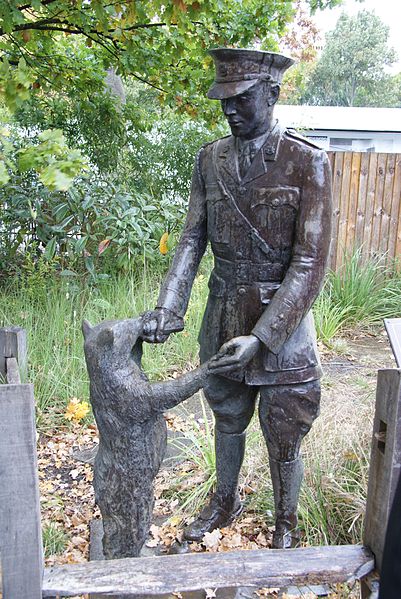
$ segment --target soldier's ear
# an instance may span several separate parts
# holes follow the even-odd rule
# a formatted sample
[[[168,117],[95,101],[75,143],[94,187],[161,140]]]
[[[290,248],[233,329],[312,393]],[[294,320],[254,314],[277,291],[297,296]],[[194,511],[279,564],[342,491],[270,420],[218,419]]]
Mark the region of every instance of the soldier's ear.
[[[92,330],[93,327],[92,326],[88,320],[84,319],[82,322],[82,331],[84,338],[88,338],[87,337]]]
[[[273,106],[277,101],[279,97],[280,91],[280,85],[278,84],[270,84],[268,93],[267,97],[267,101],[269,106]]]

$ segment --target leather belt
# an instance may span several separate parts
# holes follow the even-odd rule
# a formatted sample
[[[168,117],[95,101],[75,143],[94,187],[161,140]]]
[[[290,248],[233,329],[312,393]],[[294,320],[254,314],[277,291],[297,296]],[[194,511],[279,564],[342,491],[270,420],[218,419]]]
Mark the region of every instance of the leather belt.
[[[221,258],[215,257],[215,263],[214,270],[217,275],[230,282],[236,284],[250,284],[258,282],[264,282],[281,283],[284,277],[285,272],[284,267],[281,263],[255,263],[248,261],[238,261],[232,262]]]

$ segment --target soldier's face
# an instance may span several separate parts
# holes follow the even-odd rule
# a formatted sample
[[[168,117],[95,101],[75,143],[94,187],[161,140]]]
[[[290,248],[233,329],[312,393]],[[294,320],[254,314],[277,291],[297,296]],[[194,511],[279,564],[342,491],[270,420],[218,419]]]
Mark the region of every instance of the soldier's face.
[[[259,82],[244,93],[221,100],[222,109],[230,127],[231,131],[234,136],[246,139],[252,139],[264,133],[270,128],[273,106],[278,96],[278,87],[270,85],[269,83]]]

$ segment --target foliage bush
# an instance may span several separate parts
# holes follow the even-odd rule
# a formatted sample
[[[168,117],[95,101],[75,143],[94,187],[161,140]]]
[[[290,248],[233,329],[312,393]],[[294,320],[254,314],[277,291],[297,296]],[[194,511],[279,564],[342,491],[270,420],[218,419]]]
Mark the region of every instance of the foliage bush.
[[[153,260],[159,257],[158,246],[160,238],[165,231],[173,232],[181,223],[185,213],[184,203],[179,197],[173,202],[167,196],[155,197],[133,190],[130,194],[106,179],[93,177],[79,180],[67,192],[52,192],[31,175],[27,177],[22,175],[12,184],[4,186],[1,193],[2,233],[0,244],[0,267],[3,273],[12,273],[32,260],[33,254],[52,260],[55,256],[64,275],[82,271],[84,266],[93,278],[97,272],[125,269],[136,264],[144,258]]]
[[[23,116],[19,115],[19,125],[9,125],[1,139],[5,169],[0,181],[0,211],[2,215],[0,247],[0,269],[3,275],[11,274],[43,255],[50,260],[57,258],[59,270],[66,274],[89,273],[93,280],[100,275],[136,266],[145,259],[165,263],[158,249],[160,239],[165,232],[169,234],[169,250],[174,243],[174,233],[181,228],[190,187],[194,156],[202,143],[222,133],[211,132],[204,126],[165,110],[163,118],[155,105],[155,100],[141,89],[128,92],[137,100],[148,98],[148,106],[139,110],[144,122],[142,129],[125,115],[124,125],[124,143],[116,150],[116,143],[108,144],[109,137],[123,142],[115,133],[115,121],[100,125],[99,130],[106,134],[101,151],[98,139],[85,137],[85,117],[78,128],[74,150],[69,149],[60,130],[39,130],[25,126]],[[74,117],[79,107],[71,107],[64,117],[55,115],[49,108],[36,118],[36,126],[41,127],[59,125],[70,134],[69,143],[73,142]],[[79,147],[86,149],[93,161],[88,173],[74,180],[79,164],[84,167],[87,163],[80,152]]]

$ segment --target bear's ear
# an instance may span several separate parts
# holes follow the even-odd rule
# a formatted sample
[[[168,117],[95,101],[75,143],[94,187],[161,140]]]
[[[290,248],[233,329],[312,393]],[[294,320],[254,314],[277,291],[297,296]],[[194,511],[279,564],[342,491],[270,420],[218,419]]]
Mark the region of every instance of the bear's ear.
[[[88,320],[84,319],[82,322],[82,331],[84,338],[88,338],[87,337],[92,330],[93,327],[92,326]]]
[[[97,337],[97,345],[105,347],[106,346],[112,346],[114,342],[114,332],[112,328],[106,328],[101,331]]]

